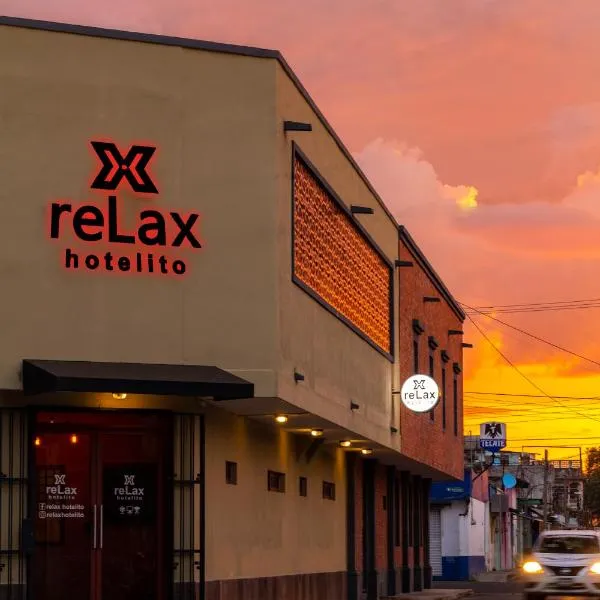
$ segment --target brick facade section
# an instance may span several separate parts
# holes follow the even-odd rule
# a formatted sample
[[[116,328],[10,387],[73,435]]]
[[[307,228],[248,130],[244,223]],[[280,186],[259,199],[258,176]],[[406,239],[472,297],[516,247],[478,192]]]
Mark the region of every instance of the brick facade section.
[[[419,345],[419,370],[421,374],[429,374],[429,362],[430,350],[428,344],[428,336],[433,336],[440,346],[432,353],[434,360],[434,377],[442,394],[442,361],[441,354],[444,349],[449,357],[446,367],[446,428],[442,429],[442,400],[434,410],[434,421],[431,421],[429,413],[419,414],[411,412],[399,402],[402,454],[431,466],[445,474],[461,480],[463,476],[463,433],[462,372],[457,376],[458,398],[458,435],[454,435],[453,392],[453,363],[458,363],[462,371],[462,335],[449,335],[447,330],[462,330],[462,320],[434,283],[434,279],[411,246],[401,235],[399,243],[399,260],[413,262],[413,267],[399,267],[399,315],[398,322],[400,378],[400,384],[414,374],[413,341],[418,337]],[[418,319],[425,331],[418,336],[413,333],[413,319]],[[439,297],[441,302],[424,302],[424,297]]]

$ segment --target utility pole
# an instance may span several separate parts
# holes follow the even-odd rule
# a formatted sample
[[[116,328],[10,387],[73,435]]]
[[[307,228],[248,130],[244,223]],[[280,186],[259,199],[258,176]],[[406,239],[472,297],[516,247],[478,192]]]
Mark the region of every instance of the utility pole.
[[[543,516],[542,531],[546,530],[547,517],[548,513],[547,503],[548,475],[548,449],[545,449],[544,456],[544,472],[543,495]]]

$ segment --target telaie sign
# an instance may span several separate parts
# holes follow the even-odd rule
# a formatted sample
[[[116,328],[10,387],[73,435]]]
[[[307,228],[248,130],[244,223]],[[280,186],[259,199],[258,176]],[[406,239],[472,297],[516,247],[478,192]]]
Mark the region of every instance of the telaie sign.
[[[182,248],[196,250],[202,247],[197,231],[199,214],[195,213],[187,214],[146,205],[139,210],[133,223],[123,215],[131,212],[131,206],[124,206],[128,201],[120,202],[116,194],[111,194],[102,202],[87,202],[77,205],[69,201],[55,201],[50,204],[48,219],[49,237],[55,241],[69,237],[75,245],[91,244],[94,251],[80,250],[69,245],[64,248],[64,267],[68,270],[78,270],[183,276],[187,270],[186,262],[179,252]],[[127,182],[132,192],[140,197],[155,197],[159,190],[146,169],[156,150],[153,146],[133,145],[124,157],[113,142],[92,141],[91,145],[101,162],[101,168],[90,185],[91,189],[106,192],[115,191],[123,181]]]
[[[402,386],[401,391],[401,401],[411,411],[420,413],[430,411],[436,406],[440,399],[438,386],[434,379],[426,375],[413,375],[406,380]]]
[[[491,422],[480,424],[480,447],[487,450],[494,451],[500,450],[507,446],[506,427],[506,423]]]

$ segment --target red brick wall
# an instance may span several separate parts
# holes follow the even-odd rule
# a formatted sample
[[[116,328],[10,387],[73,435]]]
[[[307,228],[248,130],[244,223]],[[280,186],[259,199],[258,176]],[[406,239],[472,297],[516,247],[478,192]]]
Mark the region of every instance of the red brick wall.
[[[387,496],[387,492],[386,471],[384,465],[378,464],[376,469],[375,480],[375,552],[376,570],[381,571],[386,570],[388,566],[387,561],[387,510],[384,510],[383,503],[383,498]]]
[[[450,356],[446,366],[446,429],[442,430],[442,402],[435,408],[435,422],[430,421],[429,413],[419,414],[409,411],[398,401],[400,412],[400,430],[402,437],[402,454],[429,465],[448,475],[463,479],[462,372],[458,376],[458,436],[454,435],[453,401],[452,386],[454,374],[452,365],[455,361],[462,367],[462,335],[448,335],[449,329],[462,330],[462,322],[438,290],[407,244],[401,239],[399,251],[400,260],[413,261],[414,267],[399,267],[399,316],[397,329],[399,334],[400,385],[413,373],[413,319],[418,319],[425,330],[419,337],[419,369],[422,374],[429,374],[429,355],[428,336],[434,336],[440,346],[433,352],[435,363],[435,379],[441,391],[441,353],[443,349]],[[424,296],[438,297],[442,301],[434,303],[422,301]]]

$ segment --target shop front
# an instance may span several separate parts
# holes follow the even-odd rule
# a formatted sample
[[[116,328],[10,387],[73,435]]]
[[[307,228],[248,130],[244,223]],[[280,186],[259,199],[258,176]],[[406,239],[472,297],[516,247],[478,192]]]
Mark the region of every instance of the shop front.
[[[198,405],[197,397],[226,398],[253,397],[253,385],[216,368],[26,360],[22,367],[24,395],[3,394],[4,406],[0,411],[0,598],[59,600],[71,595],[88,600],[146,598],[157,600],[196,598],[203,587],[204,574],[205,456],[204,414]],[[139,393],[150,385],[157,393],[153,397]],[[107,389],[129,390],[107,394]]]

